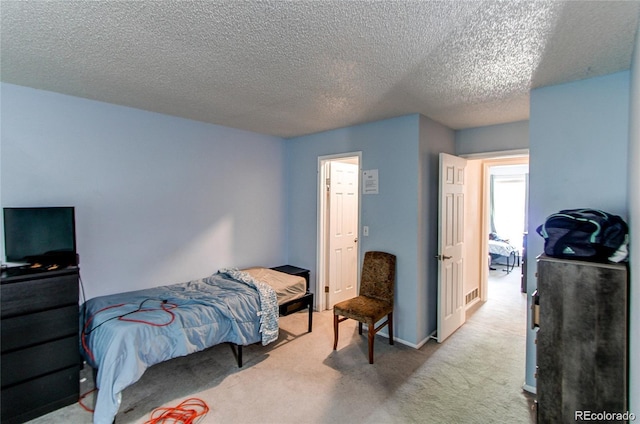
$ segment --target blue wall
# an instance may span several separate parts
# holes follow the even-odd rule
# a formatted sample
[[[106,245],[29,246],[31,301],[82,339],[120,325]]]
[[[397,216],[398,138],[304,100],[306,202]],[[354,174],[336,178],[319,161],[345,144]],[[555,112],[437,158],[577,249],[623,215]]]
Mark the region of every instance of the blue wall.
[[[443,152],[454,153],[454,132],[422,115],[410,115],[291,139],[287,141],[287,160],[289,168],[288,215],[289,261],[312,270],[312,282],[316,279],[317,235],[318,157],[353,152],[362,152],[361,170],[379,169],[379,194],[361,196],[361,214],[360,227],[369,226],[369,237],[359,236],[360,261],[364,252],[371,250],[383,250],[397,255],[397,273],[396,302],[394,315],[395,329],[394,337],[407,344],[417,346],[425,342],[436,326],[437,263],[431,259],[437,252],[437,225],[438,153]]]
[[[361,196],[361,225],[369,226],[370,236],[360,237],[359,250],[385,250],[398,255],[396,337],[412,346],[423,342],[435,328],[435,268],[429,266],[437,238],[437,156],[440,151],[454,152],[453,131],[423,116],[411,115],[287,140],[9,84],[2,84],[1,206],[75,205],[77,217],[78,248],[87,298],[198,278],[227,266],[273,265],[287,262],[311,269],[315,281],[317,234],[317,168],[319,156],[356,151],[362,152],[361,169],[379,169],[379,194]]]
[[[520,121],[512,123],[473,128],[456,131],[456,155],[466,155],[491,152],[497,152],[523,149],[521,150],[529,149],[529,121]]]
[[[605,210],[627,219],[628,210],[627,195],[627,160],[629,137],[629,106],[630,72],[621,72],[615,74],[576,82],[536,89],[531,92],[530,133],[530,174],[529,243],[526,260],[531,264],[535,264],[535,258],[543,252],[543,239],[534,232],[538,225],[542,224],[547,216],[561,209],[588,207]],[[527,342],[526,384],[535,388],[535,332],[528,329]],[[529,295],[536,289],[534,265],[528,268]]]
[[[439,262],[433,258],[439,253],[438,238],[439,186],[440,178],[439,159],[440,153],[454,154],[455,148],[455,132],[448,128],[424,116],[420,116],[420,173],[418,179],[421,193],[418,228],[420,248],[418,258],[419,275],[416,299],[416,308],[419,344],[427,341],[426,337],[432,334],[437,328],[438,272]]]
[[[433,250],[435,161],[438,151],[454,153],[453,132],[422,116],[412,115],[286,140],[158,114],[1,83],[0,203],[4,206],[69,205],[77,206],[77,231],[82,273],[88,297],[197,278],[226,266],[270,265],[288,262],[311,269],[315,281],[317,234],[317,168],[319,156],[362,151],[362,169],[379,169],[381,194],[362,196],[361,223],[370,227],[370,236],[360,238],[360,250],[386,250],[398,255],[398,284],[396,302],[396,336],[409,344],[419,344],[432,329],[434,269],[428,265]],[[530,147],[530,244],[527,258],[531,264],[542,250],[542,239],[535,236],[535,228],[549,214],[561,208],[591,206],[627,216],[627,157],[629,114],[629,71],[531,91],[531,121],[458,131],[454,150],[459,155]],[[535,388],[535,350],[532,332],[528,332],[526,384]],[[529,281],[535,281],[535,267],[529,267]],[[529,129],[529,143],[522,129]]]
[[[76,207],[77,240],[81,270],[87,297],[189,280],[209,275],[221,267],[283,264],[287,259],[284,139],[43,91],[7,84],[1,84],[1,206],[72,205]]]
[[[349,152],[362,152],[361,170],[379,169],[379,194],[362,195],[360,228],[365,225],[369,227],[369,237],[363,237],[361,230],[359,240],[360,262],[365,251],[381,250],[397,255],[397,277],[395,322],[396,336],[400,339],[416,342],[416,300],[418,235],[416,230],[418,219],[418,158],[419,115],[413,115],[324,132],[287,140],[287,161],[289,165],[288,211],[289,255],[290,262],[312,270],[312,282],[316,277],[317,243],[317,217],[318,157]]]

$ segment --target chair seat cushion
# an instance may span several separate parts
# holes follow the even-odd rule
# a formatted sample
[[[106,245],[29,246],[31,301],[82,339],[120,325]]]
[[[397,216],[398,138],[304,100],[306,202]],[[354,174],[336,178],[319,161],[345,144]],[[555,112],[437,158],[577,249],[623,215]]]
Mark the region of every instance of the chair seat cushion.
[[[362,322],[373,324],[393,311],[393,305],[389,304],[388,302],[364,296],[357,296],[357,297],[340,302],[334,305],[334,314],[342,316]]]

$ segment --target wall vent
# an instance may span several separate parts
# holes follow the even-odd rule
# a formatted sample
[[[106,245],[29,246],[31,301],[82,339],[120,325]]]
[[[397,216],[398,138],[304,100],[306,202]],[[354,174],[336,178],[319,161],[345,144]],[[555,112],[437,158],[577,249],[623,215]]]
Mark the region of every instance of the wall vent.
[[[480,289],[476,288],[475,289],[468,293],[465,298],[465,304],[469,304],[470,303],[474,300],[479,297],[479,290]]]

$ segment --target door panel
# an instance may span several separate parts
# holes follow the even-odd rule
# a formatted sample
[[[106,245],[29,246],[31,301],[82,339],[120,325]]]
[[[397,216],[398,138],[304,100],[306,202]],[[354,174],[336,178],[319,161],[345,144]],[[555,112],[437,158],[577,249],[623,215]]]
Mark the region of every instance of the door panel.
[[[329,223],[329,292],[327,308],[331,309],[335,303],[356,296],[357,286],[357,248],[358,226],[358,186],[359,178],[357,165],[334,161],[330,162],[329,204],[329,212],[330,216]]]
[[[442,342],[465,322],[464,297],[463,291],[464,261],[463,255],[464,249],[464,192],[466,159],[442,153],[440,153],[440,196],[438,238],[439,251],[436,257],[438,261],[438,310],[437,341]]]

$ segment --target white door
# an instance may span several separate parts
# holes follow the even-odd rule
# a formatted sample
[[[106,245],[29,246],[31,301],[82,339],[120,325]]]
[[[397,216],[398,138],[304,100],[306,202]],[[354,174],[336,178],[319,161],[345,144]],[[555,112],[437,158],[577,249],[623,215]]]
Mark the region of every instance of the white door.
[[[327,309],[331,309],[335,303],[356,296],[357,284],[357,248],[358,226],[358,165],[346,163],[330,161],[329,198],[329,221],[328,230],[329,236],[328,259],[328,269],[329,289],[327,303]]]
[[[465,174],[466,160],[452,155],[440,153],[440,171],[439,196],[438,254],[436,258],[438,262],[438,304],[437,341],[441,343],[465,322],[465,315],[463,287],[464,220],[464,211]]]

